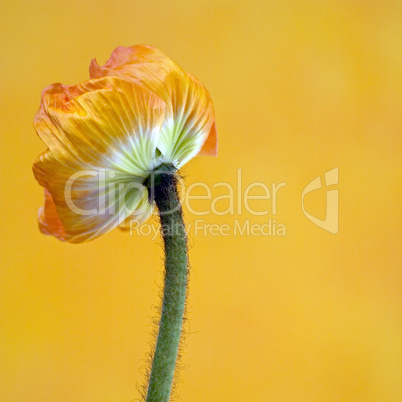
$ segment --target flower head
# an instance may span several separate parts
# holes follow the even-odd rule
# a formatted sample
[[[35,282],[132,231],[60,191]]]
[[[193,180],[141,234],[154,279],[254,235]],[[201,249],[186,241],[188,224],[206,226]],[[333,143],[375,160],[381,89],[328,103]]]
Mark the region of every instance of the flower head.
[[[94,59],[90,66],[90,80],[71,86],[54,84],[44,89],[39,110],[34,121],[35,129],[48,148],[35,162],[33,168],[36,179],[45,189],[45,205],[39,211],[39,226],[43,233],[52,235],[61,240],[77,243],[93,239],[123,223],[132,219],[142,222],[148,218],[153,208],[148,201],[148,192],[145,182],[152,171],[162,164],[172,164],[178,169],[197,154],[216,155],[217,143],[213,106],[209,93],[199,81],[176,65],[172,60],[154,47],[141,45],[127,48],[121,47],[116,48],[104,66],[99,66]]]

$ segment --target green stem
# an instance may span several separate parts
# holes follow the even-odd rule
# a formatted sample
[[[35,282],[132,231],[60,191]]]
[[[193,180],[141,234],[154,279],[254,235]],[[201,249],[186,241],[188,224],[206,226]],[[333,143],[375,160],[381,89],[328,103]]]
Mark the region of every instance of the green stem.
[[[181,334],[186,297],[188,269],[187,240],[182,211],[177,189],[177,179],[175,175],[176,169],[170,165],[161,165],[149,178],[147,184],[150,194],[150,198],[154,200],[158,208],[160,217],[162,235],[164,240],[165,256],[165,277],[164,292],[161,317],[148,388],[146,402],[154,402],[169,401]]]

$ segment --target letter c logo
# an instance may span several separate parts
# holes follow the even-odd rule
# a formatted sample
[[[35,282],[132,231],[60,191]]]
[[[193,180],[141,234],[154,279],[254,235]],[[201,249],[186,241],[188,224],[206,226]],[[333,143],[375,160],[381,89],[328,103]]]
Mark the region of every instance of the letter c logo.
[[[339,230],[338,217],[338,190],[326,190],[326,216],[325,220],[321,220],[307,212],[304,206],[304,199],[305,195],[322,187],[321,182],[321,178],[317,177],[308,184],[304,189],[302,195],[302,210],[306,217],[316,225],[333,234],[337,234]],[[335,168],[325,173],[325,182],[326,186],[338,184],[338,168]]]

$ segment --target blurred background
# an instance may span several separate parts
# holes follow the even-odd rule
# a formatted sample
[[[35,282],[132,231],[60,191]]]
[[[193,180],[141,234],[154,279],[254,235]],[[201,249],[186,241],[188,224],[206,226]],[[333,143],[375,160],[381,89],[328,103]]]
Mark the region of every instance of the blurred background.
[[[7,402],[61,402],[132,401],[140,397],[135,384],[142,384],[144,366],[161,287],[163,255],[159,240],[115,230],[92,242],[80,245],[65,244],[39,233],[36,217],[43,200],[43,189],[35,182],[30,166],[45,147],[33,130],[32,121],[39,105],[41,89],[55,81],[72,85],[87,79],[89,62],[94,56],[102,65],[115,47],[142,43],[155,45],[205,84],[214,100],[219,138],[218,158],[196,157],[184,168],[186,186],[200,181],[211,187],[214,199],[228,191],[211,186],[223,181],[237,188],[238,168],[242,173],[242,191],[253,182],[286,183],[278,192],[276,216],[269,200],[251,200],[254,210],[270,210],[268,215],[256,216],[236,207],[233,214],[197,216],[186,208],[186,222],[235,226],[236,222],[262,225],[272,218],[286,227],[286,236],[241,235],[215,236],[211,232],[191,234],[191,270],[187,333],[177,391],[181,401],[401,401],[401,278],[400,261],[401,131],[402,3],[396,0],[312,1],[230,1],[224,0],[176,1],[18,1],[0,4],[0,131],[1,175],[0,366],[0,400]],[[339,234],[331,234],[309,221],[300,209],[303,187],[333,168],[339,168]],[[321,219],[325,219],[326,188],[306,195],[305,210]],[[209,210],[212,201],[193,201],[192,209]],[[228,208],[223,199],[216,207],[222,210]],[[191,194],[206,194],[199,187]],[[250,194],[261,194],[256,187]]]

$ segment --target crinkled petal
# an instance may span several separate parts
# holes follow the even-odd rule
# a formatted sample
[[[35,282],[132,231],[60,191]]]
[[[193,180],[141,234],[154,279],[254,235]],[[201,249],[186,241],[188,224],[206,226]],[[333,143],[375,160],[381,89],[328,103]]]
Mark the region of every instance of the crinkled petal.
[[[137,77],[140,79],[141,74],[152,71],[153,74],[163,80],[164,75],[168,74],[175,69],[180,69],[176,63],[157,48],[147,45],[134,45],[136,46],[126,47],[121,46],[114,49],[108,61],[103,66],[99,66],[96,59],[92,59],[89,70],[91,78],[98,78],[111,75],[121,75],[119,74],[113,74],[113,72],[120,73],[123,75],[127,74],[131,79]],[[139,68],[138,64],[148,64],[145,70],[144,66]]]
[[[111,57],[104,66],[100,66],[93,59],[90,66],[90,74],[91,78],[111,76],[122,76],[141,84],[153,92],[167,103],[167,113],[158,144],[158,148],[162,153],[163,162],[172,163],[179,168],[198,153],[213,155],[216,150],[216,131],[213,126],[215,120],[212,101],[208,92],[198,80],[185,72],[169,58],[156,48],[144,45],[129,47],[119,47],[113,52]],[[202,147],[209,140],[205,149]]]
[[[54,84],[48,87],[43,91],[41,105],[34,122],[35,129],[49,148],[55,158],[61,161],[70,158],[79,160],[82,165],[93,166],[99,166],[120,170],[129,174],[146,177],[147,173],[160,163],[157,147],[161,129],[165,115],[165,104],[163,100],[142,86],[124,79],[115,77],[107,77],[81,83],[75,86],[67,86],[60,84]]]
[[[54,235],[61,240],[76,243],[91,240],[109,231],[125,221],[127,217],[133,215],[142,202],[148,195],[148,191],[141,181],[137,181],[134,176],[130,176],[118,170],[108,170],[101,167],[93,167],[89,169],[77,159],[68,159],[62,160],[54,158],[49,150],[39,156],[33,167],[35,177],[41,185],[45,187],[47,196],[44,208],[41,212],[39,221],[42,232]]]

